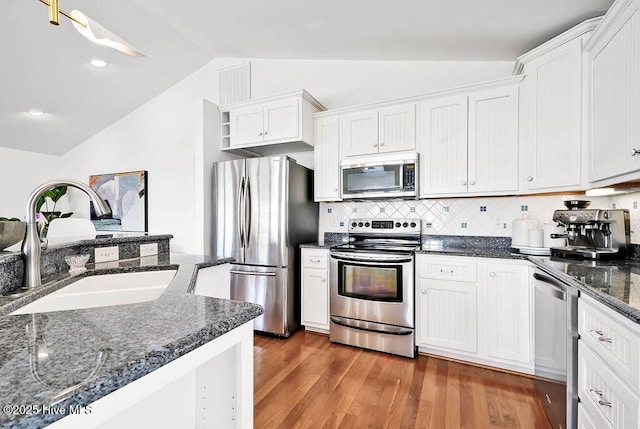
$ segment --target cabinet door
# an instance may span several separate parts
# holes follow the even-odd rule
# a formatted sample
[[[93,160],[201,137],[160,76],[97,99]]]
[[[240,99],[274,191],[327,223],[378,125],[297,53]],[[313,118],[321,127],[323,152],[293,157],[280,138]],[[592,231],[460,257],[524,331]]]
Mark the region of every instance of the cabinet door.
[[[417,139],[420,156],[419,164],[420,170],[420,195],[467,193],[467,96],[461,96],[437,100],[431,100],[417,104]]]
[[[594,181],[604,179],[640,170],[640,155],[634,155],[634,149],[640,150],[640,81],[640,14],[637,2],[628,8],[619,19],[627,21],[599,52],[593,52],[592,77],[592,135],[589,180]]]
[[[264,127],[263,131],[264,141],[268,142],[280,140],[289,140],[297,138],[300,133],[300,98],[282,100],[269,103],[264,105]]]
[[[521,116],[522,138],[521,146],[524,152],[523,174],[525,189],[535,191],[552,190],[569,187],[575,188],[581,186],[582,166],[582,120],[582,39],[578,38],[563,45],[525,65],[524,70],[526,78],[523,82],[523,111]]]
[[[518,171],[518,87],[506,87],[474,93],[469,96],[468,165],[468,176],[469,192],[493,192],[518,191],[519,186]]]
[[[263,110],[262,106],[250,106],[250,107],[234,109],[230,111],[230,145],[233,146],[263,142]]]
[[[336,117],[320,118],[316,120],[315,125],[314,168],[314,185],[315,189],[314,198],[315,201],[333,201],[340,200],[340,170],[339,147],[339,119]]]
[[[418,334],[418,340],[421,346],[435,346],[457,351],[461,351],[473,353],[477,353],[477,307],[476,284],[441,281],[428,279],[419,279],[419,285],[418,300],[419,312],[417,320]]]
[[[377,111],[367,111],[346,115],[340,119],[340,145],[342,156],[353,156],[370,154],[378,152],[378,116]]]
[[[329,290],[328,285],[329,281],[327,269],[303,268],[302,273],[302,324],[329,330]]]
[[[482,307],[486,312],[487,327],[486,331],[487,339],[487,351],[489,358],[494,358],[525,363],[531,363],[531,343],[532,339],[529,278],[529,270],[528,266],[494,263],[488,263],[487,267],[486,280],[486,305]]]
[[[382,153],[409,150],[415,150],[416,146],[415,135],[415,104],[403,105],[390,107],[378,110],[379,136],[379,152]]]

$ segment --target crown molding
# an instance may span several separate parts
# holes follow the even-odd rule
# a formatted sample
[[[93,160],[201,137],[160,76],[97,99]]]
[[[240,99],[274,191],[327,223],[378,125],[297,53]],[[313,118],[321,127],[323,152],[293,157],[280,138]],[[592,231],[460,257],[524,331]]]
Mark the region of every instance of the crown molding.
[[[604,16],[602,21],[585,45],[583,50],[590,52],[595,48],[599,41],[603,39],[604,35],[611,31],[615,31],[621,27],[626,21],[622,21],[621,18],[625,15],[627,11],[637,0],[616,0]]]
[[[521,74],[525,64],[537,58],[546,54],[561,45],[582,36],[583,35],[595,30],[603,19],[603,16],[599,17],[588,19],[533,49],[517,58],[512,74],[517,75]]]

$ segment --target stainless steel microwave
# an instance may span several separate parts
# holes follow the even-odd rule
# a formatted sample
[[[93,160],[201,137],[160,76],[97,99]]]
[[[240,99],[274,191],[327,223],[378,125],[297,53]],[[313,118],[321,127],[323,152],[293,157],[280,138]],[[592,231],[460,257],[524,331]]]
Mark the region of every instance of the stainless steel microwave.
[[[346,199],[389,198],[417,198],[418,170],[418,155],[415,151],[410,153],[389,154],[367,157],[361,157],[343,160],[341,164],[341,198]]]

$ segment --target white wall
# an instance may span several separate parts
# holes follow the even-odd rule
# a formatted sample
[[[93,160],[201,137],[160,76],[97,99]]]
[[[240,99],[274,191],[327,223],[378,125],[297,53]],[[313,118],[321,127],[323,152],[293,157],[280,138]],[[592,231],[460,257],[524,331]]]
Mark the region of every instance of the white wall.
[[[193,253],[208,253],[210,189],[210,170],[212,162],[234,157],[217,150],[217,130],[210,127],[218,97],[218,69],[243,62],[248,59],[219,59],[213,61],[59,158],[54,158],[60,169],[49,168],[50,159],[40,155],[7,153],[1,164],[23,165],[32,162],[40,166],[43,179],[62,175],[88,182],[88,175],[138,170],[149,170],[149,230],[153,233],[173,233],[172,250]],[[293,60],[259,60],[251,60],[252,98],[258,98],[301,88],[305,88],[329,109],[337,108],[407,96],[510,76],[513,63],[509,61],[497,62],[408,62]],[[43,180],[21,174],[25,184],[19,189],[7,194],[7,207],[19,207],[26,199],[26,194]],[[72,211],[88,217],[87,199],[72,191]],[[312,155],[308,153],[291,154],[304,165],[312,165]]]
[[[4,148],[0,148],[0,217],[13,217],[24,219],[27,199],[32,190],[37,186],[49,179],[59,176],[63,167],[60,157]]]

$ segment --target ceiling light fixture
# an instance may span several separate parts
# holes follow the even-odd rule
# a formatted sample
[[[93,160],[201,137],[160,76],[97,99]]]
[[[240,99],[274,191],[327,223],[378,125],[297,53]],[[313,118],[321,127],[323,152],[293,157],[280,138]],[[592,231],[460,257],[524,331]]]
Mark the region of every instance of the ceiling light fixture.
[[[45,113],[41,110],[37,109],[28,109],[26,113],[31,116],[34,117],[40,117],[44,116]]]
[[[92,59],[90,63],[95,67],[98,68],[105,68],[108,66],[108,62],[105,61],[100,59]]]
[[[61,14],[71,20],[75,29],[88,39],[94,43],[112,48],[131,56],[137,57],[146,56],[144,54],[87,16],[78,10],[74,10],[69,13],[59,8],[59,0],[38,0],[42,3],[48,6],[49,14],[49,22],[54,25],[59,25],[59,15]]]

